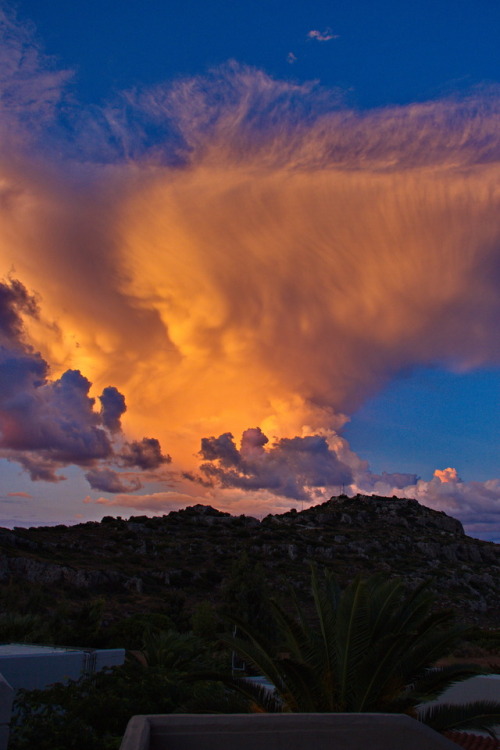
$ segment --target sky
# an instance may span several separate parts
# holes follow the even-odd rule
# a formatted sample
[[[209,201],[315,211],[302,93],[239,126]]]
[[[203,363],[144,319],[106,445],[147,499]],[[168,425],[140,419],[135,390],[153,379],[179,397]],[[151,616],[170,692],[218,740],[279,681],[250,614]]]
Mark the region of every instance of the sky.
[[[472,536],[500,541],[500,119],[499,4],[493,0],[421,2],[418,6],[391,2],[281,2],[88,0],[84,5],[57,0],[3,2],[0,9],[0,524],[5,526],[71,523],[114,515],[161,514],[196,503],[259,516],[317,504],[340,492],[409,497],[459,518]]]

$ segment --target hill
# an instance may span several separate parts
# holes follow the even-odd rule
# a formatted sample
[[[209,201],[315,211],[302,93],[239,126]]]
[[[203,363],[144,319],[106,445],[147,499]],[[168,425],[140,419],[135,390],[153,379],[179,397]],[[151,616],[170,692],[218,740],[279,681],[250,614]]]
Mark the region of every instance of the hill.
[[[309,590],[309,560],[333,569],[344,584],[358,573],[367,575],[376,571],[403,577],[410,588],[430,578],[442,604],[461,611],[465,620],[485,626],[496,626],[500,612],[500,545],[467,537],[459,521],[421,505],[415,500],[358,495],[334,497],[326,503],[298,512],[270,515],[261,520],[246,516],[234,517],[208,506],[197,505],[159,517],[134,516],[128,520],[106,517],[100,522],[90,522],[68,527],[63,526],[8,530],[0,528],[0,602],[36,589],[40,602],[62,595],[66,600],[84,602],[101,595],[105,600],[106,615],[109,620],[145,611],[163,612],[175,618],[187,618],[199,601],[220,602],[235,562],[245,553],[252,568],[260,562],[271,589],[286,595],[291,583],[301,599]]]

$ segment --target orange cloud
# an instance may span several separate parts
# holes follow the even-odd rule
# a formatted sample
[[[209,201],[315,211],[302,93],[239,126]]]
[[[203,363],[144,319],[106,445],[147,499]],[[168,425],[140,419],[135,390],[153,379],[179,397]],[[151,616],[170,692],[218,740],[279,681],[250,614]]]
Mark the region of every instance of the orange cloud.
[[[128,408],[122,419],[125,432],[136,441],[147,435],[157,436],[179,470],[197,466],[201,438],[260,427],[271,440],[339,431],[355,408],[403,369],[434,363],[465,369],[500,362],[500,284],[499,100],[497,96],[400,107],[361,115],[340,109],[334,94],[271,79],[262,72],[231,66],[221,71],[125,97],[119,105],[99,113],[128,158],[119,160],[109,145],[109,163],[33,156],[32,146],[0,151],[0,263],[40,295],[41,317],[26,322],[29,341],[51,365],[53,379],[69,368],[78,369],[94,384],[94,396],[111,384],[125,395]],[[144,121],[175,136],[152,144],[141,142]],[[92,125],[105,147],[108,130]],[[74,153],[81,153],[88,144],[84,138]]]
[[[434,477],[437,477],[441,483],[446,483],[455,482],[459,481],[457,470],[453,468],[447,468],[443,470],[436,469],[434,472]]]

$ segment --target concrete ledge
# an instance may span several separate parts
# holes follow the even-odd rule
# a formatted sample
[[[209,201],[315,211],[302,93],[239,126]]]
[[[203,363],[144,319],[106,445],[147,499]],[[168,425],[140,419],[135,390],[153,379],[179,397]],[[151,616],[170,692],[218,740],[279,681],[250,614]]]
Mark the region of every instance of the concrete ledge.
[[[138,715],[133,717],[128,723],[125,734],[120,747],[120,750],[125,749],[132,750],[149,750],[150,746],[150,721],[151,717],[142,715]]]
[[[119,750],[311,750],[331,750],[335,748],[342,750],[420,750],[456,750],[456,744],[417,721],[405,715],[393,714],[242,714],[220,715],[179,714],[134,716],[129,723]]]

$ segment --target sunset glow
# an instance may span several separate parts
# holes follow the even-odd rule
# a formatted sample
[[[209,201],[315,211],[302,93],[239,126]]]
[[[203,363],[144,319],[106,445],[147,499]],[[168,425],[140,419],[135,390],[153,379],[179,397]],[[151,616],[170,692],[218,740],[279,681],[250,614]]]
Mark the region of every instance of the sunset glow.
[[[35,490],[43,479],[57,485],[69,466],[79,466],[90,484],[83,508],[107,506],[161,512],[196,501],[258,514],[289,507],[295,501],[318,502],[341,490],[412,496],[475,524],[500,510],[500,480],[462,483],[456,468],[437,469],[428,483],[408,473],[376,475],[346,442],[341,430],[358,409],[400,374],[431,365],[462,373],[500,365],[500,111],[497,91],[357,112],[314,84],[279,80],[257,69],[232,63],[211,72],[125,94],[115,104],[71,113],[75,123],[55,137],[65,95],[68,74],[55,72],[38,50],[27,64],[18,51],[32,42],[9,10],[1,11],[11,42],[2,54],[10,65],[3,91],[17,82],[15,107],[5,94],[0,169],[0,260],[3,271],[3,379],[9,386],[0,405],[0,444],[4,458],[30,472]],[[59,441],[76,431],[78,439],[66,455]],[[7,495],[26,499],[25,483]],[[147,142],[147,128],[158,130],[154,143]],[[66,371],[80,371],[86,383]]]

